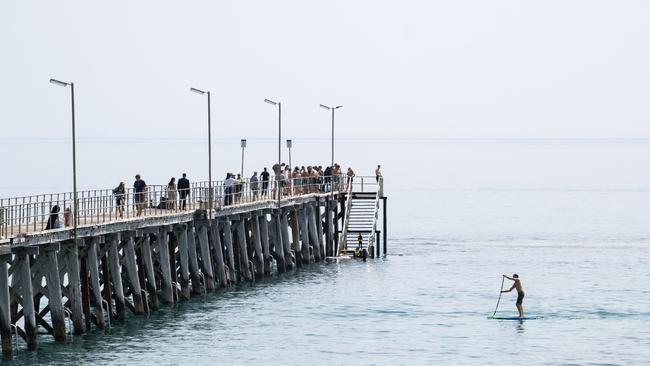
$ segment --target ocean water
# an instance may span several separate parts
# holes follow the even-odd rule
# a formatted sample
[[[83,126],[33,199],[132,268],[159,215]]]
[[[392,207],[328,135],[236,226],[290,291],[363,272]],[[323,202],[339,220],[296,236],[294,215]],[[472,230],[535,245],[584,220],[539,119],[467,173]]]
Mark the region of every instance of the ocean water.
[[[57,344],[43,336],[38,352],[22,351],[6,363],[30,365],[101,364],[130,365],[259,365],[433,365],[646,365],[650,357],[650,174],[647,170],[650,140],[437,140],[389,141],[363,140],[339,142],[339,153],[360,173],[371,173],[375,163],[366,161],[370,155],[383,165],[389,214],[389,255],[365,263],[353,260],[315,264],[300,270],[209,294],[151,315],[148,319],[130,317],[126,325],[116,325],[106,334],[93,333],[76,337],[70,344]],[[543,318],[524,322],[489,320],[498,299],[502,274],[520,274],[526,293],[524,304],[527,314]],[[514,293],[502,295],[498,313],[507,317],[516,314]],[[304,154],[313,162],[326,152],[327,141],[312,141]],[[199,163],[182,169],[199,171]]]

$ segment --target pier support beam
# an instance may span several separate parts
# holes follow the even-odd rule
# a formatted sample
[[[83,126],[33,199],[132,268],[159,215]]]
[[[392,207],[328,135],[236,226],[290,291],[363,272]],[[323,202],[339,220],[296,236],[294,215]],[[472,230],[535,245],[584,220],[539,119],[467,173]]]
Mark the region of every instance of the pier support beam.
[[[289,270],[294,267],[294,257],[292,252],[291,241],[288,230],[289,230],[288,217],[290,211],[286,210],[281,214],[281,232],[283,247],[284,245],[285,264]]]
[[[167,227],[161,227],[157,238],[159,261],[159,263],[161,270],[161,286],[163,303],[168,304],[174,304],[174,296],[170,264],[169,245],[169,237]]]
[[[190,299],[190,290],[189,283],[190,285],[189,264],[188,248],[187,237],[187,229],[185,224],[181,224],[176,226],[174,232],[177,238],[178,246],[180,269],[180,276],[181,296],[185,299]]]
[[[124,248],[124,263],[126,267],[133,301],[134,311],[136,315],[141,315],[145,314],[140,283],[139,281],[136,262],[135,245],[135,240],[133,236],[130,236],[126,241]],[[151,295],[155,297],[155,294]]]
[[[294,259],[296,267],[301,267],[303,263],[302,258],[302,250],[300,240],[300,231],[299,208],[295,207],[289,214],[290,216],[289,225],[291,229],[292,238],[292,242],[291,246],[295,257]]]
[[[265,267],[265,274],[270,275],[272,272],[272,257],[270,253],[269,232],[269,227],[267,218],[266,213],[262,213],[258,218],[258,220],[260,227],[260,236],[262,244],[262,248],[264,255]]]
[[[154,311],[159,309],[158,290],[152,256],[153,254],[151,247],[151,238],[149,234],[145,234],[143,238],[140,241],[140,252],[142,264],[146,273],[142,274],[146,277],[146,288],[148,301],[151,302],[151,307]]]
[[[324,238],[323,220],[322,219],[320,207],[320,202],[312,206],[313,207],[316,221],[317,235],[319,246],[320,254],[319,258],[324,259],[326,256],[326,244]]]
[[[336,255],[334,252],[334,244],[333,235],[334,237],[333,228],[333,220],[332,216],[333,210],[333,200],[327,198],[326,209],[325,221],[326,225],[326,255],[331,257]]]
[[[204,277],[206,289],[210,291],[214,289],[214,273],[213,275],[211,256],[209,248],[208,229],[207,225],[201,225],[199,228],[199,244],[201,256],[201,269]]]
[[[90,285],[92,293],[92,298],[95,305],[95,310],[96,324],[101,331],[105,328],[105,324],[101,293],[99,272],[97,250],[98,237],[92,237],[88,242],[88,251],[87,255],[88,259],[88,264],[90,275]]]
[[[273,245],[277,266],[279,272],[285,272],[287,269],[286,257],[284,251],[283,241],[282,234],[282,225],[281,214],[280,210],[276,210],[273,217],[273,223],[274,233],[273,240],[274,238]]]
[[[86,331],[84,316],[82,301],[80,274],[79,250],[77,243],[73,242],[65,245],[65,258],[68,270],[68,289],[73,327],[73,334],[82,334]]]
[[[307,205],[302,205],[298,211],[298,217],[300,224],[300,228],[299,228],[301,239],[301,255],[302,263],[306,264],[310,263],[311,259],[310,251],[309,234],[308,214],[309,214]]]
[[[187,224],[187,235],[188,251],[189,267],[192,284],[191,290],[193,294],[200,294],[201,292],[200,272],[199,270],[197,254],[197,250],[194,227],[192,224]]]
[[[254,248],[256,266],[255,271],[256,276],[260,277],[264,276],[265,270],[265,262],[266,262],[261,240],[260,231],[259,218],[257,214],[253,213],[251,220],[251,227],[252,237]]]
[[[234,283],[238,282],[238,279],[236,271],[234,253],[234,249],[232,231],[232,227],[230,219],[227,217],[223,223],[223,232],[227,253],[227,263],[229,274],[230,282]]]
[[[57,243],[46,246],[45,255],[47,259],[46,264],[47,268],[45,269],[48,294],[48,302],[53,328],[53,335],[55,340],[60,341],[66,341],[66,335],[65,316],[62,298],[61,284],[57,254],[60,249],[60,245]]]
[[[113,295],[115,300],[116,310],[116,318],[121,321],[125,321],[126,317],[124,293],[123,288],[121,270],[120,259],[118,250],[119,236],[117,235],[111,235],[107,238],[109,242],[108,247],[107,258],[109,258],[110,273],[111,273],[113,288]]]
[[[30,262],[31,255],[23,248],[18,248],[16,254],[17,262],[16,260],[17,269],[13,275],[16,276],[20,276],[21,289],[24,324],[24,329],[28,350],[34,350],[38,347],[36,319],[34,304],[34,299]]]
[[[8,267],[8,262],[11,261],[11,254],[0,257],[0,334],[2,346],[2,354],[9,357],[12,353],[12,338],[11,325],[10,298],[9,286]]]
[[[213,240],[213,249],[215,265],[216,276],[217,282],[220,287],[226,287],[228,284],[227,277],[226,268],[224,260],[223,245],[221,240],[221,236],[218,222],[214,221],[211,230],[211,236]]]
[[[247,246],[247,238],[245,224],[245,219],[241,216],[238,223],[238,236],[240,260],[241,276],[246,280],[252,280],[252,272],[249,265],[249,260]]]
[[[320,210],[318,205],[309,205],[308,210],[309,232],[310,238],[313,245],[313,253],[315,261],[320,261],[322,257],[322,251],[321,247],[322,241],[321,221],[320,216]]]

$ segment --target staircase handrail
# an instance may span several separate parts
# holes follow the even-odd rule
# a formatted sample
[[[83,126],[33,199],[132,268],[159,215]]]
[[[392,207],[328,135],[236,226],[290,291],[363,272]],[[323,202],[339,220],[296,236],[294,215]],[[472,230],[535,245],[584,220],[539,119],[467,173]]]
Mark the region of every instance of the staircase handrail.
[[[344,216],[345,221],[343,224],[343,229],[341,234],[339,238],[339,254],[343,250],[347,249],[347,241],[348,223],[350,215],[350,211],[352,204],[352,193],[353,181],[354,177],[348,177],[347,187],[346,192],[347,195],[346,200],[346,206]]]

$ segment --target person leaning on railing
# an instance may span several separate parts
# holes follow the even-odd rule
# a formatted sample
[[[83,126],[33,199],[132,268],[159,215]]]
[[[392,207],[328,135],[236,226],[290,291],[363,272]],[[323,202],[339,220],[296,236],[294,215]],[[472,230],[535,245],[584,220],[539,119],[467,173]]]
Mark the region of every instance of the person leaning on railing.
[[[125,184],[124,182],[120,182],[118,186],[112,190],[112,192],[115,198],[116,210],[119,215],[120,218],[123,218],[123,214],[125,201],[125,195],[126,193],[125,188]]]

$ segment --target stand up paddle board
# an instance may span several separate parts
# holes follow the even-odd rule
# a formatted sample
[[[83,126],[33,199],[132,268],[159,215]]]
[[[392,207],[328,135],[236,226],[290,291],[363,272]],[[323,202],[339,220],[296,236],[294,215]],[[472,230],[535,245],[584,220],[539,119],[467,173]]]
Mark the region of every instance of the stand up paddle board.
[[[507,317],[493,316],[489,316],[488,319],[501,320],[521,320],[519,321],[528,320],[532,320],[541,319],[542,317],[531,316],[529,317]]]

